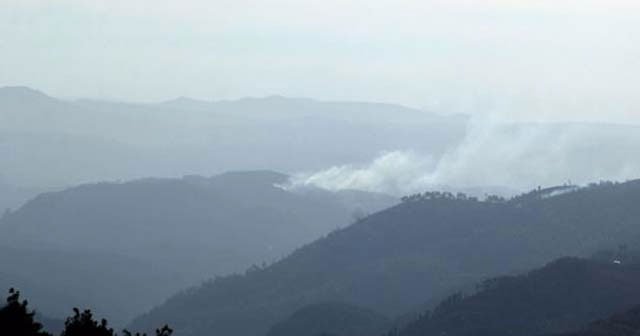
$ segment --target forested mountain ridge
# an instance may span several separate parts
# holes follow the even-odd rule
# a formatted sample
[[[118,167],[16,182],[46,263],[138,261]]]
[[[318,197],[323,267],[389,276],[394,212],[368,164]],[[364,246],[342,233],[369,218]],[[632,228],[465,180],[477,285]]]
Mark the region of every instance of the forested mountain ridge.
[[[626,312],[614,314],[613,316],[590,323],[587,327],[583,328],[579,331],[553,335],[554,336],[637,336],[640,332],[640,306],[636,306]]]
[[[449,335],[454,336],[491,336],[542,335],[575,330],[592,321],[606,317],[615,312],[626,310],[640,303],[640,264],[621,264],[574,258],[562,258],[543,267],[518,276],[507,276],[485,280],[479,285],[477,293],[465,297],[461,294],[454,295],[445,300],[432,311],[428,312],[395,335],[399,336]]]
[[[358,214],[376,211],[396,203],[394,198],[386,195],[360,192],[330,192],[319,190],[289,191],[276,186],[288,180],[286,175],[269,171],[227,173],[211,177],[189,176],[179,179],[144,179],[125,182],[88,184],[56,192],[42,194],[15,211],[6,214],[0,221],[0,251],[11,251],[0,256],[9,281],[4,285],[19,287],[48,315],[58,317],[70,308],[58,303],[94,307],[100,313],[111,316],[114,323],[121,323],[159,303],[177,290],[196,284],[210,277],[243,271],[255,264],[269,263],[284,256],[298,246],[311,241],[339,227],[350,224]],[[124,308],[118,308],[118,302],[129,298],[132,302]],[[99,263],[108,264],[110,268],[98,268]],[[42,279],[35,282],[28,279]]]
[[[207,330],[219,333],[246,336],[262,335],[274,324],[305,305],[328,301],[341,301],[369,308],[390,316],[406,312],[426,301],[445,296],[453,290],[499,274],[524,271],[566,255],[589,255],[603,247],[619,244],[639,235],[640,207],[640,180],[617,184],[604,183],[553,195],[542,195],[536,192],[509,200],[492,198],[482,201],[460,195],[432,193],[406,198],[402,204],[375,214],[299,249],[286,258],[268,267],[245,274],[216,279],[202,286],[181,293],[134,321],[133,325],[137,330],[165,319],[184,335],[198,335]]]

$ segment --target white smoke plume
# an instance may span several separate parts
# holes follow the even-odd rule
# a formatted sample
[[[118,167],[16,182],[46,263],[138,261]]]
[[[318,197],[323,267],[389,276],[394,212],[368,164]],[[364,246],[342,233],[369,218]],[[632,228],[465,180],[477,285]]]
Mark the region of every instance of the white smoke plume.
[[[292,186],[314,186],[331,190],[356,189],[401,195],[433,189],[469,190],[474,189],[494,190],[498,187],[513,190],[523,191],[538,186],[550,186],[569,182],[580,184],[602,180],[626,180],[640,177],[640,127],[602,124],[553,124],[537,123],[521,124],[503,123],[485,119],[470,122],[466,136],[460,144],[440,157],[436,158],[407,149],[384,152],[369,164],[334,166],[322,171],[297,175],[292,178]]]
[[[424,178],[425,172],[433,171],[435,162],[431,157],[421,156],[412,151],[393,151],[382,154],[367,166],[359,167],[353,165],[335,166],[322,171],[310,174],[298,174],[292,178],[292,186],[314,186],[330,190],[339,190],[350,189],[385,192],[392,194],[400,194],[419,187],[420,180]]]

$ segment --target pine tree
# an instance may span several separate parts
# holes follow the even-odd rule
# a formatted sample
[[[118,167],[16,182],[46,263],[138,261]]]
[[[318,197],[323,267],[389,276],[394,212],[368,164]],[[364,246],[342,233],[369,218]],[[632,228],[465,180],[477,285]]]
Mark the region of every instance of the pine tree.
[[[105,319],[102,319],[100,323],[93,319],[93,313],[89,310],[85,310],[81,313],[78,308],[73,308],[74,316],[68,317],[65,323],[65,328],[61,336],[115,336],[113,329],[109,328]]]
[[[42,325],[34,320],[35,311],[29,311],[27,307],[28,303],[26,300],[20,302],[20,292],[12,288],[9,291],[9,295],[6,301],[6,305],[0,309],[0,335],[23,336],[52,336],[42,330]]]

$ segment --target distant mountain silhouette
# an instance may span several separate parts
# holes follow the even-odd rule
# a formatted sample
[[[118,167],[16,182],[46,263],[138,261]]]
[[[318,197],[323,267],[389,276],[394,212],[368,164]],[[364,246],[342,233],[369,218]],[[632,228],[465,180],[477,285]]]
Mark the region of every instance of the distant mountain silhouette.
[[[306,305],[329,301],[339,301],[369,308],[390,316],[405,313],[426,302],[445,297],[449,293],[495,275],[524,271],[566,255],[587,256],[604,246],[615,246],[639,235],[640,206],[640,180],[620,184],[606,183],[551,196],[543,196],[534,192],[509,201],[494,199],[483,201],[446,194],[410,197],[402,204],[375,214],[299,249],[283,260],[263,269],[258,269],[246,274],[221,278],[175,295],[164,304],[137,318],[132,325],[136,329],[144,329],[166,320],[183,335],[198,335],[207,330],[213,333],[247,336],[262,335],[274,324]]]
[[[20,186],[61,187],[100,180],[131,179],[147,176],[178,176],[188,172],[207,175],[228,170],[267,168],[287,172],[311,171],[337,164],[368,161],[382,151],[392,148],[414,148],[436,156],[461,139],[465,132],[466,118],[445,116],[391,104],[340,102],[326,102],[309,99],[278,97],[250,98],[228,101],[202,101],[186,98],[160,103],[126,103],[83,99],[73,101],[53,98],[41,92],[23,87],[0,87],[0,170],[11,184]],[[377,120],[382,117],[394,119],[393,123]]]
[[[338,302],[332,303],[322,303],[310,305],[302,308],[294,313],[287,319],[273,326],[266,336],[314,336],[325,335],[348,336],[365,336],[380,335],[390,327],[391,323],[388,318],[371,310]]]
[[[0,99],[3,103],[7,104],[12,102],[16,104],[21,103],[21,104],[44,103],[55,103],[57,100],[48,96],[42,92],[25,86],[8,86],[6,87],[0,87]]]
[[[0,217],[4,212],[16,209],[22,205],[31,198],[42,191],[35,188],[29,188],[17,187],[9,184],[4,181],[0,174]]]
[[[144,179],[121,183],[102,183],[79,186],[62,191],[43,194],[0,219],[0,248],[10,252],[0,254],[3,267],[0,271],[12,277],[14,286],[20,286],[48,315],[59,316],[70,308],[58,306],[61,302],[94,307],[100,312],[106,312],[116,324],[148,308],[173,292],[208,278],[246,270],[252,266],[272,262],[284,256],[297,247],[353,222],[356,214],[373,212],[397,203],[394,198],[382,194],[360,193],[334,193],[320,190],[293,192],[275,186],[287,180],[286,175],[268,171],[228,173],[212,177],[188,176],[181,179]],[[116,302],[126,297],[135,298],[125,308],[117,308]],[[76,293],[78,298],[59,298],[66,293]],[[96,273],[97,264],[111,265]],[[51,277],[45,276],[57,269],[61,270]]]

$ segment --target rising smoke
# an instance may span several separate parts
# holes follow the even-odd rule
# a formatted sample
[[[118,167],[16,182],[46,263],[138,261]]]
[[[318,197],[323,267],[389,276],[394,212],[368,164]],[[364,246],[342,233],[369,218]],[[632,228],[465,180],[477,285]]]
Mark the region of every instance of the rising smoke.
[[[640,148],[634,144],[640,143],[640,127],[603,124],[504,123],[490,119],[477,119],[470,122],[465,138],[460,144],[440,157],[435,157],[409,149],[395,150],[382,153],[369,164],[336,166],[317,172],[296,174],[291,181],[291,187],[314,186],[330,190],[357,189],[401,195],[433,189],[469,190],[474,189],[494,190],[498,187],[504,190],[521,191],[540,186],[549,186],[567,183],[581,184],[602,180],[626,180],[640,177]]]

